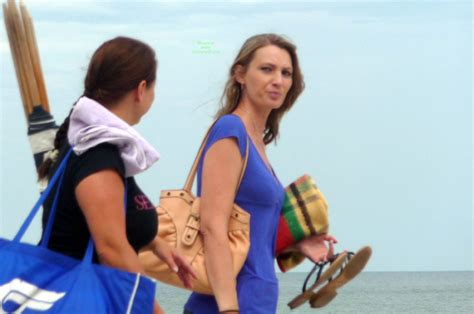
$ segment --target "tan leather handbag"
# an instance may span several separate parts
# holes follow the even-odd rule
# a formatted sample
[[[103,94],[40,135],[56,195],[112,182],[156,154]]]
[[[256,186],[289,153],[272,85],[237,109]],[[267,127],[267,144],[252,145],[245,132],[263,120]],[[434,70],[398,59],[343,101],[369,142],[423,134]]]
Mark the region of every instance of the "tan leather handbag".
[[[197,279],[193,281],[193,291],[205,294],[213,295],[206,271],[203,241],[200,231],[200,200],[191,192],[198,165],[211,130],[212,125],[206,135],[195,159],[183,189],[179,190],[165,190],[161,192],[159,204],[157,210],[159,222],[158,227],[158,236],[166,241],[172,246],[178,249],[192,266],[197,275]],[[247,257],[250,244],[250,214],[234,203],[232,210],[228,228],[228,234],[233,264],[233,274],[237,276]],[[139,253],[139,258],[145,269],[146,274],[162,282],[181,288],[185,288],[177,275],[170,270],[168,266],[151,252]],[[236,191],[237,192],[245,172],[249,153],[249,140],[247,140],[246,153]]]

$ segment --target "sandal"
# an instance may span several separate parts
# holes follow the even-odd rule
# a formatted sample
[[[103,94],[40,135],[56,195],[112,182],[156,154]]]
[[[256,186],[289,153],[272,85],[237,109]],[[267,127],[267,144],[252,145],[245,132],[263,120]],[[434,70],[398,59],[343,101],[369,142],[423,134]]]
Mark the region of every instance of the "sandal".
[[[294,309],[309,300],[310,300],[311,307],[316,308],[321,307],[327,304],[337,295],[336,290],[349,281],[362,271],[371,255],[371,247],[364,247],[355,254],[351,252],[345,252],[333,255],[327,262],[317,263],[315,265],[306,278],[302,289],[302,293],[289,302],[288,305],[290,309]],[[311,287],[307,288],[307,283],[311,277],[317,270],[317,275],[314,283]],[[327,281],[329,283],[316,292],[313,291]],[[337,271],[337,270],[341,270],[335,279],[332,278]],[[329,264],[329,266],[326,271],[323,272],[323,268]]]
[[[323,283],[330,279],[341,267],[346,259],[348,254],[346,251],[342,253],[333,255],[327,262],[316,263],[305,279],[302,289],[302,293],[294,298],[293,300],[288,303],[289,309],[294,309],[304,303],[308,300],[315,294],[314,290]],[[314,284],[307,288],[308,281],[311,277],[317,270],[316,280],[315,278]],[[329,264],[329,267],[323,272],[324,267]]]
[[[312,308],[319,308],[324,306],[328,304],[337,294],[336,290],[340,288],[359,274],[363,270],[371,256],[372,251],[370,247],[367,246],[362,248],[356,253],[348,252],[347,264],[342,266],[339,275],[335,278],[329,281],[329,283],[323,287],[311,297],[310,304]]]

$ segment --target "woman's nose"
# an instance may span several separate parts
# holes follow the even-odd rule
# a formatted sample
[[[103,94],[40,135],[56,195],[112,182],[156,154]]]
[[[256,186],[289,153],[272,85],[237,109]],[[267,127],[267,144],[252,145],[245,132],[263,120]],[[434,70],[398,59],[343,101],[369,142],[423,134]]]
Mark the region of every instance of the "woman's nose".
[[[281,85],[282,83],[282,74],[277,72],[276,71],[272,79],[272,83],[275,85]]]

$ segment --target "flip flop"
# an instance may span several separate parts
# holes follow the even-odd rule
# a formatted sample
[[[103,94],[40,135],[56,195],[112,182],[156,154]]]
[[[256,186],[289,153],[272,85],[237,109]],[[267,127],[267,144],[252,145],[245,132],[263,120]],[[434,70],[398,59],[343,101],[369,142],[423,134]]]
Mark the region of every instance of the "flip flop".
[[[350,253],[346,256],[348,257],[347,265],[343,265],[339,274],[337,277],[329,281],[329,283],[324,286],[314,294],[310,297],[310,304],[312,308],[319,308],[327,305],[330,301],[334,299],[337,294],[336,290],[340,288],[359,274],[363,270],[371,256],[373,250],[367,246],[362,248],[356,253]]]
[[[315,294],[314,290],[322,284],[328,280],[342,267],[348,256],[349,252],[344,252],[339,254],[334,255],[328,262],[319,263],[315,263],[315,265],[306,278],[302,289],[302,293],[297,296],[291,301],[287,305],[291,308],[289,309],[294,309],[304,303],[308,300]],[[318,271],[316,279],[313,285],[307,288],[307,284],[309,280],[316,270]],[[329,264],[329,266],[323,273],[323,267]]]

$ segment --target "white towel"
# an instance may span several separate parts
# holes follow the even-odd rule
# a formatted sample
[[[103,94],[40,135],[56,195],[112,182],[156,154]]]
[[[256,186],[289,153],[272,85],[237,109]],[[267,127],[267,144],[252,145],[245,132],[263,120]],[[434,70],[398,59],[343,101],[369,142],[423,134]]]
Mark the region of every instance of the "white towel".
[[[99,103],[94,100],[87,97],[81,97],[76,104],[70,117],[70,123],[68,133],[68,139],[76,154],[80,155],[89,149],[103,143],[111,143],[118,147],[125,166],[125,176],[130,177],[142,172],[147,169],[155,162],[159,159],[159,153],[133,128],[126,122],[111,112]]]

